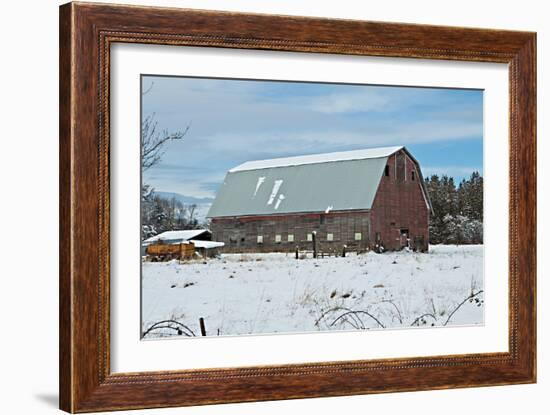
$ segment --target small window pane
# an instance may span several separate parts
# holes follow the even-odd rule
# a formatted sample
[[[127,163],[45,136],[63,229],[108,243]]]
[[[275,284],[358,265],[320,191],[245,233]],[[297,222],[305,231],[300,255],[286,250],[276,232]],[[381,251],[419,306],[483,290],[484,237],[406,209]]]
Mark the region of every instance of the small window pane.
[[[262,244],[263,242],[263,235],[258,235],[257,238],[257,242],[258,244]]]
[[[280,243],[281,241],[281,236],[280,234],[276,234],[275,237],[275,242]]]
[[[327,236],[327,241],[333,241],[333,235],[332,233],[328,233]]]
[[[294,235],[292,234],[288,234],[288,242],[293,242],[294,240]]]
[[[362,234],[360,233],[355,233],[355,240],[357,241],[362,240]]]
[[[307,241],[312,241],[312,235],[313,234],[309,233],[307,235]]]

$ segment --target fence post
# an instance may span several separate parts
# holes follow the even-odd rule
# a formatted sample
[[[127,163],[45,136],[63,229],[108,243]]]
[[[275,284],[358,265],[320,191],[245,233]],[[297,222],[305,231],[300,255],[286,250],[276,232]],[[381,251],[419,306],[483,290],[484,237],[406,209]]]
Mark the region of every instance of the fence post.
[[[317,246],[316,231],[312,231],[312,235],[313,251],[313,258],[317,258]]]
[[[202,336],[206,336],[206,332],[204,320],[201,316],[199,319],[200,331]]]

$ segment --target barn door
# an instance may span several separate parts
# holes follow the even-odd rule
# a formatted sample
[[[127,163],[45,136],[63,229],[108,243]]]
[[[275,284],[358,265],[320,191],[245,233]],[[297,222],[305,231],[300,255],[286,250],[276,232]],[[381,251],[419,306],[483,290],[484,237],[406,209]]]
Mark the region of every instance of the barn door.
[[[400,231],[400,247],[402,248],[409,247],[409,229],[407,228],[401,228]]]

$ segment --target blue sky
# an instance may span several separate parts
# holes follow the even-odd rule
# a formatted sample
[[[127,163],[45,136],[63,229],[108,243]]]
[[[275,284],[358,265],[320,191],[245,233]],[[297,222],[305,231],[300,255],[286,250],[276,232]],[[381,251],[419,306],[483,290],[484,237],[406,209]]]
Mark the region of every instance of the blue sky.
[[[143,180],[159,191],[174,192],[198,198],[213,197],[227,170],[245,161],[299,155],[351,150],[380,146],[405,145],[419,161],[424,175],[447,174],[458,180],[476,170],[483,172],[483,91],[472,90],[265,81],[142,76],[142,89],[147,92],[142,96],[142,115],[154,114],[160,129],[172,132],[190,127],[183,140],[170,142],[160,163],[143,173]]]

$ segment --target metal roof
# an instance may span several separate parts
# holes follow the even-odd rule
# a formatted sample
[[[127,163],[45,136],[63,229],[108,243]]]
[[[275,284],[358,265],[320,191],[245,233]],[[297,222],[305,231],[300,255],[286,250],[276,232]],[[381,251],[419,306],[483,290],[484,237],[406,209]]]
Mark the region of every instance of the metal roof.
[[[381,148],[278,159],[247,162],[229,171],[206,217],[218,217],[280,214],[310,212],[326,212],[342,210],[367,209],[371,208],[388,157],[404,147],[387,147]]]

